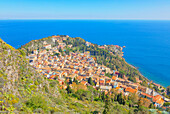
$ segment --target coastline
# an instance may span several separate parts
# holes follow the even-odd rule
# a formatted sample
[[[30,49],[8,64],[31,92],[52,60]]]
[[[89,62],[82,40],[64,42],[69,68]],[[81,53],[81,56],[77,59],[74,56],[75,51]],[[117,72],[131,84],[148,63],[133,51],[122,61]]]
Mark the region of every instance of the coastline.
[[[140,75],[148,81],[150,82],[152,80],[150,80],[141,73],[139,69],[135,66],[129,63],[125,60],[126,63],[133,68],[139,71]]]
[[[62,21],[41,21],[41,23],[36,21],[25,21],[23,24],[18,21],[11,21],[10,23],[2,21],[4,22],[0,22],[3,26],[0,27],[1,37],[9,44],[15,47],[15,48],[19,48],[18,45],[22,45],[34,39],[40,39],[44,37],[49,36],[53,34],[68,34],[74,37],[78,36],[85,39],[87,41],[101,45],[106,44],[118,44],[122,46],[127,46],[123,51],[125,52],[125,56],[126,60],[130,60],[133,64],[139,67],[140,72],[142,67],[142,73],[151,80],[156,80],[157,83],[160,83],[166,87],[168,86],[170,77],[166,75],[170,73],[169,68],[170,68],[169,63],[170,52],[169,47],[170,23],[168,22],[145,22],[119,21],[119,23],[116,21],[111,21],[107,23],[104,21],[101,22],[97,21],[93,22],[87,21],[66,21],[68,22]],[[15,27],[15,31],[12,30],[12,25],[16,25]],[[132,28],[127,32],[127,28]],[[85,29],[76,29],[82,27]],[[157,35],[158,32],[162,38]],[[62,29],[57,26],[63,27]],[[136,38],[139,42],[135,41]],[[89,32],[93,30],[95,32]],[[162,32],[160,31],[164,31],[164,35]],[[154,75],[150,76],[150,73]],[[97,27],[100,25],[102,27]],[[133,60],[133,56],[134,58],[136,60]],[[144,73],[146,69],[146,74]],[[125,22],[126,27],[124,25]],[[42,25],[44,26],[42,29]],[[139,25],[138,27],[135,25]],[[159,65],[158,67],[155,65]],[[139,59],[144,58],[141,60]],[[69,28],[72,27],[72,29]],[[142,28],[145,27],[145,29]],[[142,64],[142,66],[139,65]],[[134,33],[135,30],[135,35]],[[24,36],[24,41],[23,39]]]
[[[130,62],[127,62],[123,56],[124,56],[124,54],[123,50],[126,46],[121,47],[120,45],[120,47],[122,48],[121,52],[122,50],[122,57],[128,65],[137,70],[138,70],[141,76],[147,80],[147,81],[151,82],[153,80],[150,80],[142,74],[140,70],[139,69],[139,67],[138,69],[135,65],[128,63]],[[163,85],[159,84],[160,85],[162,86]],[[163,86],[163,87],[164,87],[165,86]]]
[[[142,73],[139,69],[139,68],[136,67],[136,66],[129,63],[125,60],[126,63],[133,68],[134,68],[139,71],[140,75],[144,78],[149,82],[151,82],[159,85],[166,88],[166,87],[161,84],[154,81],[150,79],[149,79],[144,75]]]

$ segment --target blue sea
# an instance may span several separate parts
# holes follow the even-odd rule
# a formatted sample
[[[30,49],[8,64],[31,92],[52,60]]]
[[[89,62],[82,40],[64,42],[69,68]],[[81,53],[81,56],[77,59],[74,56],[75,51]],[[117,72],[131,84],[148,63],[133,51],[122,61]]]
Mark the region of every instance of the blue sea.
[[[54,35],[68,35],[72,37],[81,37],[87,41],[101,45],[106,44],[111,44],[123,46],[127,46],[124,50],[124,57],[127,62],[137,67],[143,75],[149,79],[166,87],[170,84],[170,21],[140,20],[0,20],[0,36],[4,41],[17,48],[32,40],[39,39],[49,36]]]

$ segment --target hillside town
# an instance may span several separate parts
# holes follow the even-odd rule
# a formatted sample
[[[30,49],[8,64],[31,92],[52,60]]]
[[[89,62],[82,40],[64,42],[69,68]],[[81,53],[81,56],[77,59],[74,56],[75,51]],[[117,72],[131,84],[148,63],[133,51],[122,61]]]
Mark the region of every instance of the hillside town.
[[[65,54],[65,47],[67,46],[71,48],[73,46],[71,45],[67,45],[63,41],[67,39],[68,36],[61,37],[59,36],[52,36],[53,41],[58,43],[58,45],[54,46],[50,44],[45,41],[43,42],[43,46],[41,49],[33,50],[31,54],[28,55],[30,65],[34,67],[37,71],[47,78],[50,79],[54,80],[58,80],[61,89],[66,89],[67,87],[66,81],[67,82],[76,80],[83,85],[85,85],[81,87],[91,86],[97,90],[104,92],[106,93],[104,94],[112,94],[111,90],[114,89],[121,93],[125,96],[127,96],[132,93],[137,95],[141,97],[149,99],[153,104],[156,107],[162,107],[165,102],[170,102],[170,100],[166,98],[162,95],[160,93],[156,92],[152,89],[145,87],[140,84],[143,81],[138,78],[136,78],[136,83],[129,81],[127,77],[124,74],[122,79],[119,76],[119,71],[115,70],[111,70],[111,69],[103,65],[96,62],[96,58],[91,56],[89,51],[83,52],[85,53],[75,52],[70,52],[69,54]],[[153,83],[157,88],[161,89],[161,86],[159,84]],[[88,82],[89,78],[93,81],[94,85],[92,85]],[[92,44],[90,42],[86,42],[86,46],[88,46]],[[70,88],[74,88],[74,84],[70,84]],[[99,46],[99,48],[105,49],[105,47],[103,46]],[[105,75],[108,74],[112,76],[113,77],[109,77]],[[120,47],[118,46],[114,46],[118,48]]]

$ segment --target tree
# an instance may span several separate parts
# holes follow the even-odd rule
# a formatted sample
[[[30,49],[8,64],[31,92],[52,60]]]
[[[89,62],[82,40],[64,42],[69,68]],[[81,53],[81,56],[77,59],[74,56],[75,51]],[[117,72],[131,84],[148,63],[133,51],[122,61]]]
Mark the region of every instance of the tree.
[[[151,101],[149,99],[145,98],[140,98],[139,103],[139,105],[141,105],[145,107],[149,107],[151,103]]]
[[[133,104],[137,103],[139,98],[138,99],[138,95],[134,93],[130,93],[128,96],[128,100],[131,100],[132,101],[132,105]]]
[[[68,85],[66,89],[68,94],[72,93],[72,90],[69,85]]]
[[[103,114],[109,114],[110,112],[110,100],[109,95],[106,95],[105,104],[105,105],[104,109]]]
[[[141,105],[139,105],[138,108],[138,113],[147,114],[148,114],[148,109]]]
[[[74,82],[77,84],[78,84],[78,82],[75,77],[73,81]]]
[[[167,95],[169,95],[170,97],[170,86],[168,86],[167,89]]]
[[[152,102],[149,107],[150,108],[152,108],[153,110],[154,106]]]
[[[59,48],[59,52],[62,52],[62,50],[63,49]]]
[[[105,76],[107,76],[111,78],[113,76],[109,73],[105,73]]]
[[[93,99],[99,100],[99,91],[98,91],[91,86],[88,86],[88,91],[92,92],[91,93],[91,101],[95,100]]]
[[[132,82],[136,83],[136,78],[135,78],[131,76],[129,76],[128,80],[132,81]]]
[[[120,69],[119,74],[120,78],[123,78],[123,74],[124,75],[127,73],[125,71],[121,70]]]
[[[166,102],[165,101],[164,106],[170,106],[170,102]]]
[[[58,53],[53,54],[59,57],[61,55]]]
[[[76,93],[78,99],[81,100],[91,100],[91,93],[92,92],[88,91],[82,89],[79,89]]]
[[[88,79],[88,83],[91,85],[95,85],[94,84],[91,77]]]
[[[123,97],[122,93],[121,93],[117,95],[117,101],[120,103],[118,104],[122,104],[125,105],[125,101]]]
[[[132,107],[133,105],[132,101],[130,99],[129,101],[129,107]]]
[[[102,101],[105,101],[105,92],[102,92],[101,97]]]
[[[73,78],[69,77],[69,84],[72,84],[72,79]]]

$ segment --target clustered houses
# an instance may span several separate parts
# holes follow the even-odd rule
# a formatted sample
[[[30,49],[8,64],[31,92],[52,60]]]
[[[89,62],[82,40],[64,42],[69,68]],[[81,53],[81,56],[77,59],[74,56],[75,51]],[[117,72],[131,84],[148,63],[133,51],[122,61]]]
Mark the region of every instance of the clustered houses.
[[[90,86],[89,82],[88,84],[88,80],[91,76],[92,81],[94,82],[95,86],[92,86],[95,88],[105,92],[106,93],[110,92],[110,90],[114,88],[115,89],[119,92],[121,92],[125,95],[129,95],[129,93],[135,93],[145,98],[145,97],[149,99],[153,102],[155,106],[161,107],[162,106],[164,102],[164,98],[160,95],[154,91],[148,88],[144,87],[139,84],[142,81],[137,78],[137,83],[134,83],[128,80],[126,76],[124,74],[123,78],[119,78],[119,71],[112,71],[111,69],[104,66],[96,63],[93,57],[90,56],[90,52],[78,53],[80,52],[76,53],[71,52],[67,55],[63,55],[59,52],[59,48],[64,50],[66,44],[62,41],[66,39],[59,39],[59,36],[53,36],[54,41],[58,41],[58,46],[54,47],[51,46],[51,44],[47,44],[47,42],[42,43],[44,44],[44,45],[42,49],[38,50],[34,50],[33,53],[28,56],[30,60],[30,65],[31,65],[39,72],[49,79],[54,79],[59,81],[59,83],[63,89],[66,89],[67,86],[66,86],[65,82],[68,82],[71,78],[72,82],[75,79],[80,83],[86,86]],[[108,73],[112,75],[112,78],[105,76],[105,73]],[[87,41],[86,45],[90,45],[92,43],[88,42]],[[68,46],[71,48],[71,45]],[[102,48],[104,47],[99,47]]]

